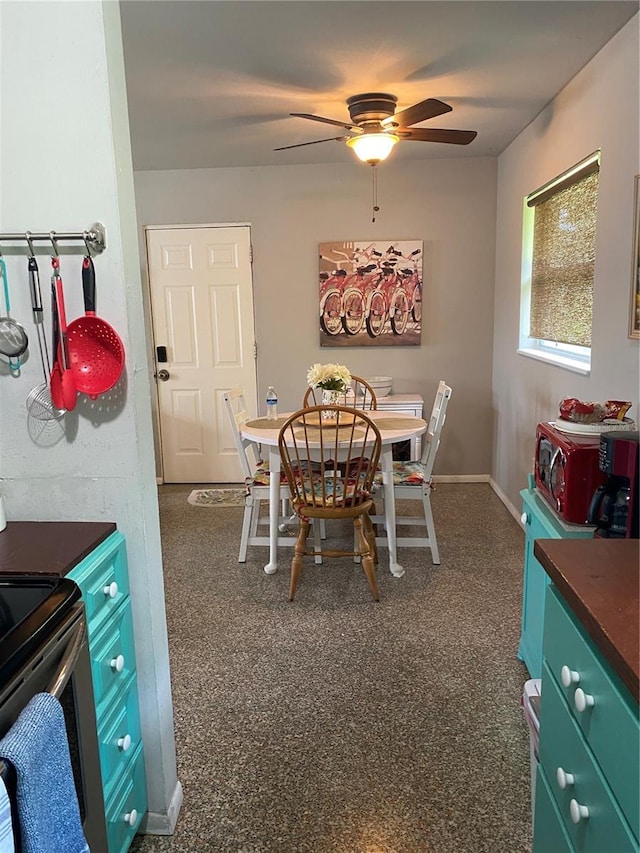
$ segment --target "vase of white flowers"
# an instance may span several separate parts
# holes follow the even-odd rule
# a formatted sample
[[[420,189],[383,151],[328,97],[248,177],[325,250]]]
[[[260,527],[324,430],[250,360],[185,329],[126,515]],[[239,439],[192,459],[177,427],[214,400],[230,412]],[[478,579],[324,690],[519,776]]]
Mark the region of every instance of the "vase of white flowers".
[[[328,405],[338,405],[343,392],[341,391],[330,389],[322,389],[322,403]]]
[[[349,371],[344,365],[334,364],[322,364],[316,363],[309,370],[307,374],[308,385],[313,388],[320,388],[322,392],[322,405],[337,405],[344,401],[344,397],[351,382],[351,375]],[[332,417],[333,413],[329,412],[322,412],[322,418]]]

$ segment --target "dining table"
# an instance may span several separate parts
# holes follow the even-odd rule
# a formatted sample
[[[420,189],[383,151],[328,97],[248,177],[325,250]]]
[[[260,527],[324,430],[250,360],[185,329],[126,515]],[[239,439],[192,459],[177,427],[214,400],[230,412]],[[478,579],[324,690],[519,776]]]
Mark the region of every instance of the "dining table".
[[[389,570],[394,577],[403,577],[404,569],[397,561],[396,518],[393,478],[393,444],[415,438],[427,431],[427,421],[415,416],[397,413],[390,411],[371,410],[364,413],[376,424],[381,436],[381,448],[380,465],[384,498],[385,524],[389,557]],[[278,528],[280,513],[280,502],[281,464],[278,442],[280,430],[290,415],[286,414],[274,419],[263,417],[246,421],[241,429],[244,438],[267,448],[270,477],[269,482],[269,561],[264,567],[265,574],[274,574],[278,567]]]

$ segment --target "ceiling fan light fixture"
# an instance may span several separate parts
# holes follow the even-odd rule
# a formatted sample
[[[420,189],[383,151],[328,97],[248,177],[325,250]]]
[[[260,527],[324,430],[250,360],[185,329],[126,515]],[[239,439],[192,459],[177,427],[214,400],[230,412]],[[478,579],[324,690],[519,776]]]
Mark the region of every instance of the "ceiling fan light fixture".
[[[396,134],[383,132],[375,133],[365,133],[348,139],[347,144],[361,161],[374,165],[384,160],[388,157],[399,138]]]

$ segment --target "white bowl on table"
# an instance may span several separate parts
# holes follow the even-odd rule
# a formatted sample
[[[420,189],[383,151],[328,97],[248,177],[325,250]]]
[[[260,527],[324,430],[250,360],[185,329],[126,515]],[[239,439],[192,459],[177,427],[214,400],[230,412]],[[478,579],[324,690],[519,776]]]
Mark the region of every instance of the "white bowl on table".
[[[367,383],[371,386],[377,398],[378,397],[385,397],[391,392],[392,384],[392,377],[386,376],[374,376],[372,377],[363,377]]]

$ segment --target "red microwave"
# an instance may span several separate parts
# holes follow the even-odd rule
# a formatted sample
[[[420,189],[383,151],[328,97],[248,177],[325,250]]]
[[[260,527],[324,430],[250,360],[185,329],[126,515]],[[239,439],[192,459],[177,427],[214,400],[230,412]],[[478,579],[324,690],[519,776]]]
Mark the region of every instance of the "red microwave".
[[[540,494],[565,522],[575,524],[587,524],[591,497],[598,486],[604,482],[605,476],[599,467],[600,433],[584,435],[568,433],[555,427],[553,423],[542,422],[537,425],[534,464],[535,485]]]

